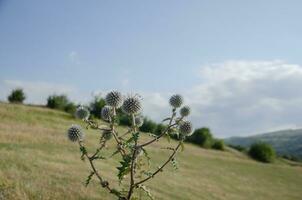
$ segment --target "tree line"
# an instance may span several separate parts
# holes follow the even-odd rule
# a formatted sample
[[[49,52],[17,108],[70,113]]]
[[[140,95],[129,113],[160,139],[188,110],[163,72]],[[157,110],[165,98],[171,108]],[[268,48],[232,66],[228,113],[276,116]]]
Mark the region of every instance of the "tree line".
[[[186,142],[189,142],[195,144],[204,148],[220,150],[225,150],[225,145],[223,140],[218,139],[214,138],[212,133],[210,129],[206,127],[196,128],[191,136],[186,138]],[[263,162],[273,162],[276,154],[274,150],[271,145],[257,142],[248,149],[240,146],[236,146],[228,145],[232,148],[247,154],[256,160]],[[59,110],[64,111],[73,115],[79,105],[78,105],[71,101],[69,99],[66,95],[55,95],[50,95],[47,99],[46,107]],[[155,135],[159,135],[166,129],[166,125],[154,121],[146,116],[143,116],[144,121],[142,126],[140,127],[140,131]],[[89,110],[92,118],[101,119],[101,112],[102,108],[106,105],[105,100],[101,97],[94,97],[94,99],[86,106]],[[25,94],[21,88],[13,89],[11,93],[7,98],[9,102],[22,104],[26,98]],[[127,126],[131,125],[131,121],[127,115],[120,109],[117,109],[117,120],[119,124],[123,126]],[[176,139],[178,135],[172,135],[172,139]]]

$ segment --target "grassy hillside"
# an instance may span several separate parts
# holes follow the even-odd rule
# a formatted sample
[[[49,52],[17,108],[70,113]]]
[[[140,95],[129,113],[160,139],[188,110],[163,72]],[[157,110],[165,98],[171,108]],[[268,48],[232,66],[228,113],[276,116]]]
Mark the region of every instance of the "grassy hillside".
[[[279,155],[291,155],[296,157],[302,159],[302,129],[298,129],[294,130],[285,130],[268,133],[247,137],[233,137],[225,139],[225,142],[229,144],[235,145],[239,145],[244,147],[248,147],[252,144],[258,141],[266,142],[267,143],[271,144]]]
[[[67,140],[65,133],[67,128],[73,123],[81,123],[62,112],[42,108],[18,105],[0,104],[0,199],[10,200],[45,199],[54,199],[58,200],[69,199],[99,199],[106,200],[115,198],[100,187],[95,179],[87,188],[82,184],[90,172],[87,163],[81,162],[78,147]],[[230,150],[223,152],[204,149],[188,144],[183,152],[178,155],[179,171],[166,170],[154,178],[149,184],[156,199],[167,200],[171,199],[210,200],[237,200],[250,199],[265,200],[269,199],[280,200],[286,200],[302,199],[302,166],[292,166],[280,160],[273,164],[263,164],[252,160],[238,152]],[[109,181],[115,178],[117,160],[101,161],[98,166]],[[157,161],[161,161],[169,154],[159,148],[168,141],[164,140],[149,147],[150,155]],[[88,145],[95,145],[98,133],[90,131],[85,133],[88,139]]]

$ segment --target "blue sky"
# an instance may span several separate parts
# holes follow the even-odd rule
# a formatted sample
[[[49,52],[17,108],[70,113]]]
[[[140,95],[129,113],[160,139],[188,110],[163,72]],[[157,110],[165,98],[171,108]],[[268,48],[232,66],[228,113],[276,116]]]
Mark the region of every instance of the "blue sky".
[[[198,126],[210,126],[218,136],[243,135],[283,128],[297,128],[302,126],[302,121],[297,112],[302,96],[298,86],[302,83],[301,67],[302,63],[301,51],[302,41],[301,11],[302,1],[280,1],[243,1],[239,0],[221,1],[216,0],[200,1],[161,0],[155,1],[92,1],[74,0],[34,1],[0,0],[0,91],[0,98],[4,101],[10,89],[22,85],[28,94],[28,102],[43,103],[46,95],[56,92],[68,93],[74,101],[87,102],[91,97],[92,92],[116,89],[126,92],[138,92],[145,96],[146,114],[156,119],[165,114],[165,99],[175,92],[184,94],[194,110],[191,120]],[[256,108],[251,111],[244,111],[248,108]],[[249,96],[256,98],[251,102]],[[261,88],[258,83],[263,83]]]

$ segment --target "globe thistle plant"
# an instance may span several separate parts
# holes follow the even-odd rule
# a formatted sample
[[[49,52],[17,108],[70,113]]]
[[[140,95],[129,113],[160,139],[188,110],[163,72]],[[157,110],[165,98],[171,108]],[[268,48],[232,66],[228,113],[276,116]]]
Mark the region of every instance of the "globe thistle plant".
[[[140,99],[136,96],[129,96],[131,97],[127,97],[124,101],[122,106],[122,110],[127,114],[130,115],[134,114],[138,114],[141,110],[142,107]]]
[[[83,119],[88,119],[90,114],[88,109],[83,106],[79,106],[81,107],[78,107],[75,113],[76,118]]]
[[[183,117],[187,117],[190,113],[190,107],[189,106],[185,106],[181,108],[180,111],[180,115]]]
[[[191,135],[193,131],[193,127],[191,122],[187,121],[184,121],[180,123],[179,128],[179,133],[184,136],[189,136]]]
[[[170,105],[174,108],[179,108],[183,103],[183,97],[181,95],[177,94],[176,94],[172,96],[171,97],[169,101]]]
[[[82,129],[79,125],[73,125],[68,129],[67,134],[67,136],[70,141],[74,142],[83,140],[84,136],[84,132],[83,134]]]
[[[136,118],[135,116],[135,124],[137,127],[141,127],[143,125],[144,121],[144,120],[141,116],[137,116]]]
[[[109,130],[104,130],[102,134],[102,137],[106,140],[110,140],[113,136],[112,137],[112,132]]]
[[[103,120],[108,121],[111,119],[112,113],[111,107],[107,106],[104,106],[101,111],[101,116]]]
[[[106,104],[112,107],[117,108],[121,107],[121,106],[123,103],[123,97],[121,93],[117,91],[112,91],[110,92],[106,95],[105,100]]]
[[[180,107],[183,103],[183,98],[179,95],[174,95],[170,98],[169,103],[173,107],[171,115],[163,120],[164,128],[159,135],[150,135],[151,139],[142,141],[140,139],[141,134],[138,127],[142,126],[144,121],[143,117],[138,115],[142,109],[142,105],[138,96],[128,96],[123,102],[122,94],[116,91],[112,91],[106,95],[105,101],[107,105],[102,108],[101,113],[102,119],[110,123],[100,125],[98,122],[89,119],[89,111],[83,107],[79,107],[76,111],[76,116],[81,119],[87,124],[86,128],[96,129],[101,132],[99,140],[99,145],[94,152],[87,151],[84,141],[84,134],[80,125],[73,125],[68,129],[67,134],[68,139],[73,142],[78,142],[82,154],[80,159],[88,161],[91,168],[91,172],[86,179],[87,186],[92,178],[96,178],[103,188],[120,200],[126,200],[139,199],[143,198],[138,191],[143,191],[150,198],[154,199],[144,183],[157,175],[170,163],[175,167],[176,163],[176,154],[183,145],[184,139],[192,133],[193,129],[191,122],[182,119],[190,114],[190,109],[187,105],[181,108],[178,115],[175,109]],[[180,136],[175,147],[170,145],[163,149],[169,150],[170,154],[164,162],[160,165],[156,164],[156,168],[151,166],[151,159],[145,147],[159,141],[164,136],[170,137],[174,133]],[[109,159],[119,154],[120,156],[117,177],[119,184],[111,184],[103,177],[103,173],[100,174],[95,164],[98,161]],[[127,132],[120,134],[121,128],[116,128],[117,122],[115,119],[118,115],[119,110],[116,109],[121,107],[123,112],[126,113],[132,123],[126,128]],[[113,141],[116,145],[110,145],[106,146],[106,143]],[[112,185],[118,187],[113,189]],[[109,150],[108,146],[114,150]],[[108,150],[110,152],[102,153]],[[103,155],[112,155],[107,157]],[[126,181],[129,183],[124,183]]]

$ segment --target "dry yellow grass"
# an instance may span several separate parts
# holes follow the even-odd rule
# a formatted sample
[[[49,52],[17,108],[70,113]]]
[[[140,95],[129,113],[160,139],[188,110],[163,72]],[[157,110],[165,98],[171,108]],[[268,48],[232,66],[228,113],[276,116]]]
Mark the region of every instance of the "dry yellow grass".
[[[67,114],[57,111],[37,107],[5,104],[1,103],[0,108],[0,200],[54,199],[58,200],[69,199],[100,199],[104,200],[115,199],[112,195],[103,190],[95,179],[87,188],[83,184],[90,171],[87,164],[81,161],[78,146],[68,141],[65,134],[68,127],[74,123],[80,123]],[[165,170],[148,183],[156,199],[163,199],[198,200],[202,199],[211,200],[235,200],[250,199],[265,200],[269,199],[280,200],[300,200],[302,196],[302,167],[294,167],[282,162],[277,162],[273,164],[263,164],[252,160],[240,153],[229,150],[225,152],[207,150],[188,144],[183,152],[178,155],[179,171],[173,171],[171,166],[167,167],[172,170]],[[98,166],[104,176],[111,182],[116,180],[116,170],[118,155],[112,160],[99,161]],[[160,149],[162,146],[175,145],[174,141],[169,145],[166,139],[147,148],[154,160],[154,167],[168,156],[168,152]],[[95,147],[98,133],[93,130],[86,133],[88,139],[87,146]],[[143,136],[141,140],[146,140],[147,136]],[[110,143],[109,148],[114,144]]]

